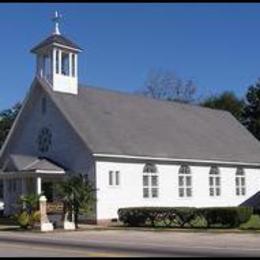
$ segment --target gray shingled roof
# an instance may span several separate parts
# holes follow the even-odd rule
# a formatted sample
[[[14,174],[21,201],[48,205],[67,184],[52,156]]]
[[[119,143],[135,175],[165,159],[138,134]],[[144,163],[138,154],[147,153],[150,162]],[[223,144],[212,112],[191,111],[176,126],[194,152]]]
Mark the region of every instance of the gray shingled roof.
[[[57,43],[66,46],[70,47],[77,50],[82,50],[79,46],[70,40],[65,37],[61,35],[53,34],[46,39],[39,43],[38,45],[31,49],[31,53],[32,51],[33,53],[42,48],[52,44]]]
[[[78,95],[66,94],[52,91],[45,86],[53,100],[81,136],[93,153],[104,153],[108,154],[142,156],[161,157],[177,159],[218,160],[233,162],[260,163],[260,143],[228,112],[199,107],[201,106],[183,104],[175,102],[157,101],[149,98],[107,90],[89,87],[80,86]]]
[[[56,164],[56,163],[50,161],[50,160],[43,158],[39,158],[34,156],[17,154],[11,154],[9,157],[9,161],[6,167],[5,171],[20,171],[33,172],[37,170],[52,171],[56,171],[60,172],[64,171],[64,169]]]

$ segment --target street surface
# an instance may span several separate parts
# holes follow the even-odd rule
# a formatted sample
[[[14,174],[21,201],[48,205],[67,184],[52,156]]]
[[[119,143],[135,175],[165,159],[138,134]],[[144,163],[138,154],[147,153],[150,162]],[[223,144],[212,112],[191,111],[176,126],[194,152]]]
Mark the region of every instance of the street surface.
[[[147,256],[198,257],[235,257],[256,256],[260,257],[260,233],[244,234],[224,233],[215,233],[181,232],[171,231],[167,232],[151,231],[115,230],[89,230],[87,231],[64,232],[46,233],[37,233],[0,231],[0,257],[31,256],[75,257],[79,256],[88,257],[120,257]]]

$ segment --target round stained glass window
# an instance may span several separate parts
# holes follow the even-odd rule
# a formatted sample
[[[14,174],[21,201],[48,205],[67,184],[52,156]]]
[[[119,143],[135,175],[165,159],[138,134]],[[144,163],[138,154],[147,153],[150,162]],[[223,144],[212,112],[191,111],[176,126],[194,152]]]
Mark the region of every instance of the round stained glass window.
[[[49,149],[51,145],[52,141],[52,134],[49,128],[44,127],[44,128],[41,129],[38,136],[38,150],[43,153],[48,152]]]

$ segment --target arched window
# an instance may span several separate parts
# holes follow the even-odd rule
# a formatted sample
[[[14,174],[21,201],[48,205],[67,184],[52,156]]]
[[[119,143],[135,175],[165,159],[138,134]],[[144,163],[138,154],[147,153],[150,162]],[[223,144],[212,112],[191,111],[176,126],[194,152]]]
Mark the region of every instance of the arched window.
[[[150,163],[148,163],[144,166],[143,171],[143,198],[157,198],[158,196],[158,175],[157,168],[154,164]]]
[[[219,169],[217,166],[212,166],[209,173],[209,195],[212,196],[220,196],[221,194],[221,181]]]
[[[146,173],[157,173],[157,167],[152,163],[146,163],[143,169],[143,172]]]
[[[190,167],[187,165],[184,165],[180,166],[178,179],[179,189],[179,197],[191,197],[192,195],[192,179]]]
[[[246,191],[245,176],[244,169],[240,167],[238,168],[237,168],[235,180],[236,188],[236,195],[240,196],[241,195],[245,195],[246,193]]]

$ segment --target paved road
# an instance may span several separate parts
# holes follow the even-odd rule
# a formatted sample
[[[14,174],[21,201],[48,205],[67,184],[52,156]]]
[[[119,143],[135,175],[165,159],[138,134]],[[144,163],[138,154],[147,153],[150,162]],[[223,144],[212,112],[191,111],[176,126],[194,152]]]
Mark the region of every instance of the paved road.
[[[0,256],[90,256],[92,257],[117,256],[181,256],[212,257],[217,256],[221,257],[226,256],[260,256],[260,234],[227,234],[205,233],[160,232],[140,231],[131,231],[115,230],[97,231],[91,230],[89,231],[63,232],[39,234],[35,233],[0,232]]]
[[[116,252],[110,253],[112,252],[103,252],[105,251],[100,252],[97,250],[85,248],[77,248],[65,246],[54,246],[50,245],[48,246],[31,244],[29,243],[12,243],[0,242],[0,257],[118,257],[139,256],[136,254],[127,254]]]

